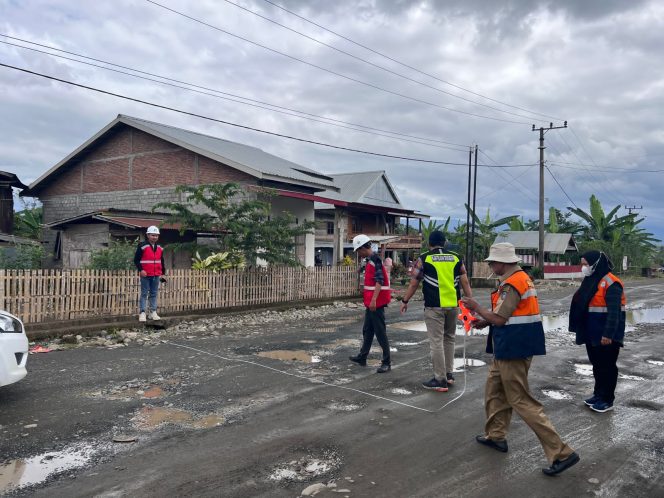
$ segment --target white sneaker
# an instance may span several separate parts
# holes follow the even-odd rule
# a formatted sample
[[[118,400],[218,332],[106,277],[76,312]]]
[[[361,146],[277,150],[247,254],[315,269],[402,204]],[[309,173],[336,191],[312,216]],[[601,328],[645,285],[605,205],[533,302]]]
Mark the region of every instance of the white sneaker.
[[[152,311],[149,316],[150,319],[153,320],[160,320],[160,316],[158,315],[156,311]]]
[[[139,315],[139,322],[146,322],[146,314],[145,312],[141,312]]]

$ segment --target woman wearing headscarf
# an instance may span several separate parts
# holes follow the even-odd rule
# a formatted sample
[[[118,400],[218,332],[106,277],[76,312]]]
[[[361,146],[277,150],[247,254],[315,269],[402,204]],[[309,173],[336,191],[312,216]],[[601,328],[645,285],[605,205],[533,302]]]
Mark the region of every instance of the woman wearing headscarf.
[[[582,255],[581,261],[584,278],[579,288],[572,298],[569,320],[569,330],[576,333],[576,344],[585,344],[589,360],[593,366],[594,386],[593,396],[583,401],[594,411],[602,413],[613,409],[614,395],[618,376],[617,359],[624,340],[625,324],[625,305],[626,301],[622,281],[610,272],[614,266],[603,252],[589,251]]]

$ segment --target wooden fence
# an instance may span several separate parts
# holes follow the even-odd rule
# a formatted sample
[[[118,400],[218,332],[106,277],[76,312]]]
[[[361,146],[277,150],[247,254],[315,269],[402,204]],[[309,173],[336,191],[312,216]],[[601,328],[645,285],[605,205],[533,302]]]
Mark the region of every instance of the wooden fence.
[[[167,276],[167,283],[160,286],[158,310],[164,313],[263,305],[275,303],[327,298],[359,296],[359,291],[356,268],[352,267],[292,268],[277,268],[246,270],[228,270],[216,273],[187,270],[171,270]],[[137,271],[67,270],[0,270],[0,308],[14,314],[27,323],[82,319],[93,317],[137,314],[140,291],[140,283]]]

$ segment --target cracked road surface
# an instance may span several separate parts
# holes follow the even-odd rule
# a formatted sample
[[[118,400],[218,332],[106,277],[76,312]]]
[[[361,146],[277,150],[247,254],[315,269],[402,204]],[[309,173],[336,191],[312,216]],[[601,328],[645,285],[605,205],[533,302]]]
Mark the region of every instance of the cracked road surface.
[[[633,322],[619,359],[620,373],[615,410],[602,415],[589,411],[581,402],[593,389],[584,347],[576,346],[564,323],[573,287],[540,286],[540,302],[550,325],[547,335],[548,356],[534,358],[530,376],[531,389],[564,439],[580,454],[582,462],[560,476],[550,479],[539,471],[546,463],[538,440],[517,415],[513,416],[507,455],[476,444],[473,437],[483,431],[483,390],[489,356],[484,353],[484,336],[466,338],[466,356],[474,361],[448,393],[427,392],[419,384],[432,376],[426,334],[400,322],[421,322],[423,314],[417,303],[402,317],[394,304],[387,312],[388,331],[393,349],[393,371],[382,375],[374,373],[380,355],[375,351],[367,368],[351,365],[347,358],[358,350],[363,309],[342,307],[321,317],[211,330],[214,335],[191,333],[164,335],[158,340],[120,348],[84,347],[30,356],[28,378],[0,390],[0,495],[67,497],[90,496],[165,496],[294,497],[313,484],[321,483],[317,496],[557,496],[664,496],[664,416],[664,352],[662,303],[664,280],[636,280],[627,284],[628,307]],[[475,291],[482,303],[488,304],[488,290]],[[463,355],[463,337],[457,336],[457,359]],[[466,383],[465,394],[440,411],[440,407],[461,393]]]

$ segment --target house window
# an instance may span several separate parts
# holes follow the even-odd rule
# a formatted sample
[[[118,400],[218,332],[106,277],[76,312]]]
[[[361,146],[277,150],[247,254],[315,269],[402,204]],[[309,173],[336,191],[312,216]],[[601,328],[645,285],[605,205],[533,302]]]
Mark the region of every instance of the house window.
[[[360,220],[356,218],[353,218],[352,223],[352,227],[353,233],[358,233],[362,232],[362,225]]]
[[[334,234],[334,223],[332,222],[327,222],[327,234],[330,235]]]

